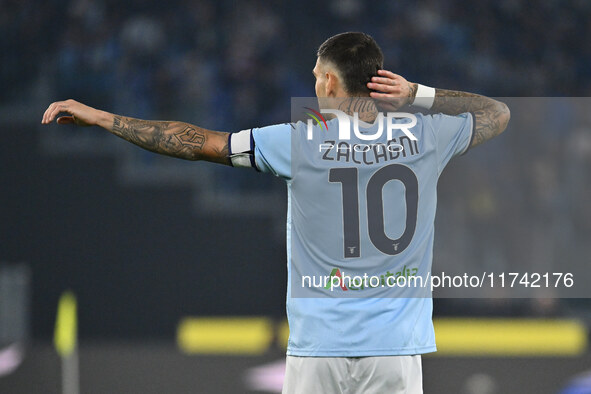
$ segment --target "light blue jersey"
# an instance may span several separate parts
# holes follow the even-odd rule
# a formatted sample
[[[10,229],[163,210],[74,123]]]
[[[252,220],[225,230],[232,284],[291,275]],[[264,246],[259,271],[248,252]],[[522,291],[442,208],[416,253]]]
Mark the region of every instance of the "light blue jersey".
[[[420,293],[384,285],[403,277],[418,276],[427,277],[431,269],[436,207],[436,188],[439,175],[451,158],[467,151],[473,134],[473,115],[466,113],[458,116],[416,114],[416,125],[408,130],[412,135],[406,135],[401,128],[395,129],[389,139],[385,130],[379,138],[369,140],[353,132],[353,119],[348,139],[339,138],[339,122],[335,119],[328,121],[325,127],[303,123],[283,124],[243,131],[232,135],[230,142],[231,153],[236,156],[235,165],[254,166],[260,171],[271,173],[286,180],[289,198],[287,225],[288,271],[287,313],[290,330],[287,355],[345,357],[421,354],[436,351],[432,315],[432,301],[429,287]],[[374,125],[364,124],[363,136],[376,134],[379,126],[377,121]],[[251,154],[236,155],[239,145],[249,146],[238,151]],[[339,277],[336,287],[332,280]],[[348,275],[349,281],[339,281]],[[350,278],[364,278],[362,282]],[[393,122],[404,123],[404,118]]]

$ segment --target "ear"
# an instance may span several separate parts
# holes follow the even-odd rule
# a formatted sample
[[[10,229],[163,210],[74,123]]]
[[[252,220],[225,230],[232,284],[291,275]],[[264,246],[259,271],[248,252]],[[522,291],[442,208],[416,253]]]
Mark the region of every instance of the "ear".
[[[330,72],[326,72],[326,80],[325,89],[326,97],[336,97],[339,87],[339,82],[338,78],[335,73]]]

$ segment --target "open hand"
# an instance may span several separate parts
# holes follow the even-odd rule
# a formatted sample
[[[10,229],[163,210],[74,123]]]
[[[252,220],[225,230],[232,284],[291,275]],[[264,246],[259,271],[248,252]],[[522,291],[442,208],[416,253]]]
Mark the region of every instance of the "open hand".
[[[386,70],[378,70],[378,76],[372,77],[371,82],[367,82],[367,87],[373,91],[369,93],[371,97],[378,100],[377,103],[381,110],[393,111],[398,109],[413,102],[416,91],[415,84],[410,83],[403,77]]]
[[[50,105],[43,115],[42,124],[48,124],[52,122],[59,113],[66,113],[70,115],[58,117],[56,122],[59,124],[75,124],[79,126],[90,126],[95,125],[98,123],[101,111],[100,111],[71,99],[68,100],[55,102]]]

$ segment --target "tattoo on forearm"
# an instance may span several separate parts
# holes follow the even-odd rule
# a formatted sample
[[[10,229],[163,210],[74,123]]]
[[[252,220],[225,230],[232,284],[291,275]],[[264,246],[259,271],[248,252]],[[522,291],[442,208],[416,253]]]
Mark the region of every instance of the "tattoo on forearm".
[[[440,89],[436,89],[435,99],[433,103],[432,110],[436,112],[440,112],[451,115],[457,115],[462,113],[481,109],[489,105],[492,99],[476,94],[466,92]]]
[[[205,142],[205,137],[203,133],[197,132],[193,127],[188,126],[181,131],[173,134],[181,145],[193,147],[197,149],[202,149]]]
[[[141,147],[154,152],[167,155],[190,160],[204,159],[229,164],[227,140],[221,133],[207,130],[180,122],[156,121],[148,121],[115,115],[111,132]],[[208,138],[214,139],[216,143],[205,149]]]
[[[480,95],[465,92],[440,89],[436,89],[435,99],[432,108],[433,112],[440,112],[451,115],[457,115],[466,112],[472,112],[474,115],[474,134],[472,146],[478,145],[500,134],[506,127],[509,120],[509,109],[505,104],[496,100]]]

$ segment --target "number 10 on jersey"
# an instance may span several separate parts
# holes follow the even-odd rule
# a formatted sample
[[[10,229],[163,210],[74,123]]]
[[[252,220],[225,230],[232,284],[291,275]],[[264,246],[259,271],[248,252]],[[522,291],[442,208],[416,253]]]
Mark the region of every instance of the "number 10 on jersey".
[[[418,199],[418,182],[416,176],[412,170],[406,166],[399,164],[391,164],[375,171],[369,179],[365,193],[367,212],[367,222],[369,238],[374,247],[383,253],[389,255],[397,255],[406,249],[410,243],[415,231],[417,217]],[[343,222],[344,258],[350,258],[360,257],[361,252],[360,237],[359,184],[358,169],[353,167],[333,168],[329,170],[329,182],[341,184],[342,196]],[[405,188],[406,222],[403,234],[397,239],[391,239],[386,235],[384,217],[384,208],[383,189],[386,183],[394,180],[401,181]],[[386,205],[394,203],[386,200]]]

